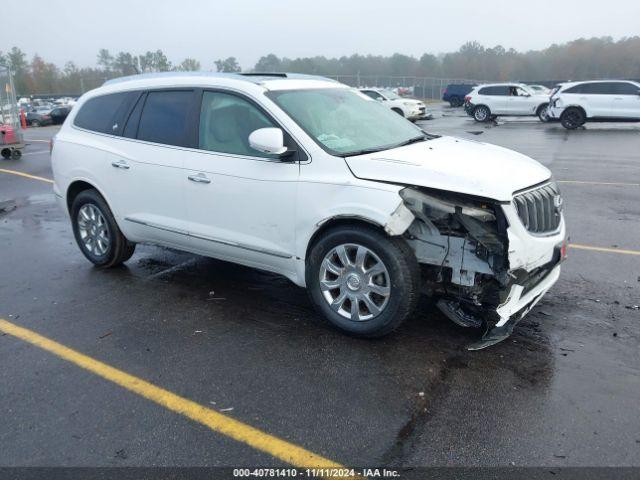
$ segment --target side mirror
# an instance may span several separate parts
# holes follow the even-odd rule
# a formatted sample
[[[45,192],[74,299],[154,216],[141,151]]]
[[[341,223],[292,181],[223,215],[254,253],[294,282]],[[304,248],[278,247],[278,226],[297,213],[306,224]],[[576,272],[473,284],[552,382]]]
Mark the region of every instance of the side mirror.
[[[254,131],[249,135],[249,143],[250,147],[262,153],[277,155],[281,155],[287,152],[287,148],[284,144],[284,139],[282,130],[279,128],[262,128]]]

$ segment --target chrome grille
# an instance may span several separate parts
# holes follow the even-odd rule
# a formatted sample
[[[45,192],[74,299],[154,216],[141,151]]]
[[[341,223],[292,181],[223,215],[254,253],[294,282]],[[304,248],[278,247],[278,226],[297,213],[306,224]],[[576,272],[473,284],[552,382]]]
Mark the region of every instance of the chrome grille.
[[[527,230],[533,233],[541,234],[555,231],[558,227],[560,223],[562,207],[562,199],[558,188],[555,183],[548,183],[539,187],[517,194],[514,198],[514,204],[521,220]]]

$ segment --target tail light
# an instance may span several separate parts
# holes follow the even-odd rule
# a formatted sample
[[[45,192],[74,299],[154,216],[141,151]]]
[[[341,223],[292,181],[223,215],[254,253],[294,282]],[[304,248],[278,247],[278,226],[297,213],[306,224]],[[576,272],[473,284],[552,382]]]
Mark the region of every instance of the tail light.
[[[465,95],[464,101],[466,102],[470,102],[471,100],[471,96],[467,95],[466,97]]]

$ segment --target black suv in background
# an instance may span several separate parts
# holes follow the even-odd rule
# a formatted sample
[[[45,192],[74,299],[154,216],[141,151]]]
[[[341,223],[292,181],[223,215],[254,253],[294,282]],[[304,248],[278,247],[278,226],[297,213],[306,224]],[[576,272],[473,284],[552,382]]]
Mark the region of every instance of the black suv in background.
[[[459,107],[463,105],[465,96],[478,84],[450,84],[444,89],[442,100],[450,103],[451,107]]]

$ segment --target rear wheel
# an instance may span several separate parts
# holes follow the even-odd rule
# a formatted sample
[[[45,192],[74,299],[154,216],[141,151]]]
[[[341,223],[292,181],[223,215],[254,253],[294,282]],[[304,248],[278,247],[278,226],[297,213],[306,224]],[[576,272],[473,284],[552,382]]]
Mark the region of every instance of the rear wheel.
[[[578,128],[584,124],[586,120],[586,116],[583,110],[579,108],[575,107],[570,107],[563,111],[560,117],[560,119],[562,126],[568,129],[574,129]]]
[[[40,123],[38,120],[32,120],[31,122],[31,126],[34,127],[40,127],[41,124]]]
[[[456,96],[451,96],[449,100],[450,106],[456,108],[454,107],[458,107],[462,105],[462,100],[460,97]]]
[[[484,122],[488,121],[491,117],[491,112],[490,110],[487,106],[481,105],[479,106],[478,106],[474,109],[473,114],[474,119],[478,122]]]
[[[0,154],[3,158],[8,159],[10,159],[12,154],[11,149],[7,148],[2,148],[4,149],[0,150]]]
[[[99,267],[107,268],[119,265],[129,259],[134,254],[135,244],[128,241],[121,232],[105,200],[96,190],[91,189],[80,192],[73,201],[71,209],[72,226],[76,242],[87,259]]]
[[[353,225],[330,230],[314,244],[307,259],[306,272],[306,281],[309,295],[315,307],[333,326],[349,334],[362,337],[379,337],[394,331],[415,309],[420,293],[420,273],[417,261],[411,249],[402,239],[390,237],[372,227]]]

